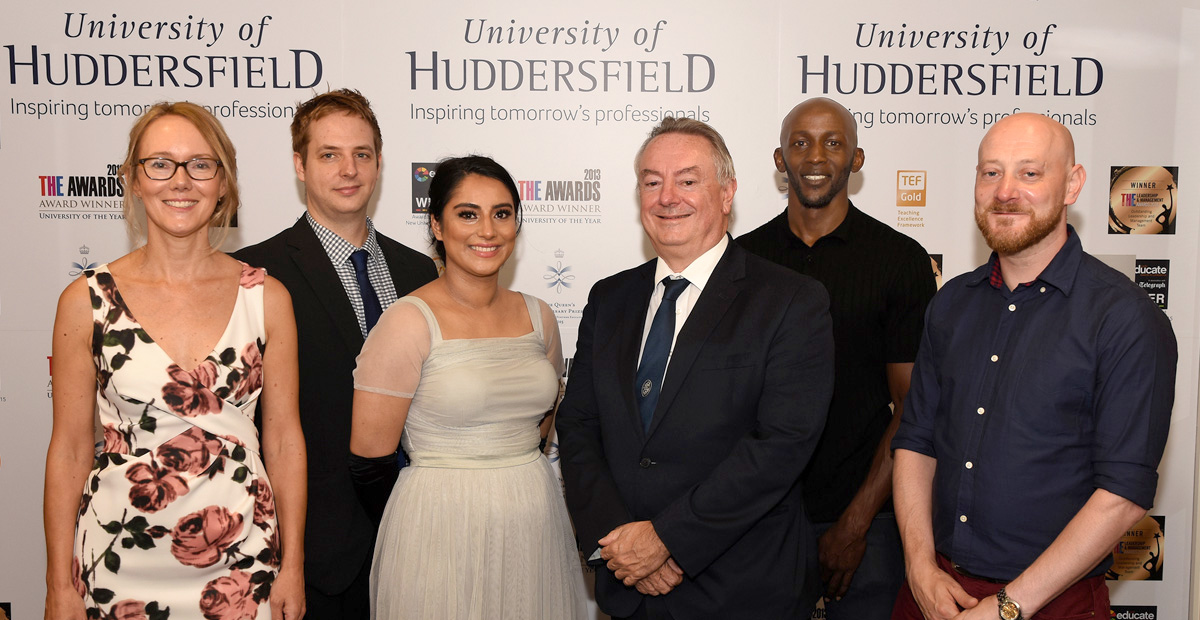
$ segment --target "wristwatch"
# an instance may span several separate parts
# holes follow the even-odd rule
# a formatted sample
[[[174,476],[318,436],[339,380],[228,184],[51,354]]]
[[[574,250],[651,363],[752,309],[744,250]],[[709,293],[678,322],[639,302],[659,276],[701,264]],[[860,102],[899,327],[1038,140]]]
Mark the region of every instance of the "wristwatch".
[[[999,618],[1002,620],[1024,620],[1021,614],[1021,609],[1019,604],[1007,596],[1005,589],[1001,588],[997,594],[998,605],[999,609]]]

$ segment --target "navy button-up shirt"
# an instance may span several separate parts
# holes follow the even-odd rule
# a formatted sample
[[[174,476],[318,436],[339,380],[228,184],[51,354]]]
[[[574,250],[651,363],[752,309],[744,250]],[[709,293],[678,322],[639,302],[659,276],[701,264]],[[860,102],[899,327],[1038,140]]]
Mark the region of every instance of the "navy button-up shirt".
[[[997,259],[947,283],[930,304],[901,424],[892,445],[938,459],[934,481],[933,531],[936,549],[973,574],[1004,580],[1014,579],[1050,545],[1098,487],[1149,509],[1157,487],[1157,468],[1166,442],[1174,396],[1177,345],[1169,320],[1131,280],[1084,252],[1073,228],[1065,245],[1034,283],[1010,291],[989,281]],[[1112,563],[1109,558],[1088,575],[1099,575]]]

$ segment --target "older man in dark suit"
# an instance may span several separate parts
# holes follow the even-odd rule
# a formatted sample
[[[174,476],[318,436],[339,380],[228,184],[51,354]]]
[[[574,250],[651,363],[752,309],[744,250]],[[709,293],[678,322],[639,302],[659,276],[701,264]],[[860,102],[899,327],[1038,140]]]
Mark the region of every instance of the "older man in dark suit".
[[[827,295],[818,282],[752,255],[730,242],[727,230],[736,184],[732,160],[719,133],[700,121],[668,118],[649,135],[636,159],[642,223],[659,258],[596,283],[583,314],[573,369],[557,422],[567,499],[581,549],[597,569],[596,596],[601,609],[614,617],[697,619],[799,618],[810,612],[817,595],[816,548],[798,480],[822,432],[833,385],[833,345]]]
[[[355,90],[340,90],[319,95],[298,107],[291,127],[296,175],[305,184],[306,212],[292,227],[267,240],[234,253],[235,257],[255,266],[261,266],[286,286],[292,297],[298,331],[300,372],[300,413],[308,451],[308,510],[305,537],[305,574],[308,617],[345,619],[369,617],[368,584],[375,527],[355,495],[348,468],[354,364],[369,329],[391,302],[438,277],[432,259],[376,232],[366,210],[380,173],[382,140],[379,126],[367,100]]]

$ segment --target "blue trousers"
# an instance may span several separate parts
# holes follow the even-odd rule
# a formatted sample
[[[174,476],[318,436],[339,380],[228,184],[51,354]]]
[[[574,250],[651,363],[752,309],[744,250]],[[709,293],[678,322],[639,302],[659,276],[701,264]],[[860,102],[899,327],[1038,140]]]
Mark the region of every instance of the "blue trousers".
[[[813,615],[813,619],[840,620],[889,620],[898,592],[905,579],[905,567],[902,547],[894,513],[879,513],[873,520],[866,537],[867,546],[861,563],[854,575],[846,595],[837,601],[825,600],[823,615],[819,606]],[[813,525],[819,537],[831,527],[833,523],[818,523]]]

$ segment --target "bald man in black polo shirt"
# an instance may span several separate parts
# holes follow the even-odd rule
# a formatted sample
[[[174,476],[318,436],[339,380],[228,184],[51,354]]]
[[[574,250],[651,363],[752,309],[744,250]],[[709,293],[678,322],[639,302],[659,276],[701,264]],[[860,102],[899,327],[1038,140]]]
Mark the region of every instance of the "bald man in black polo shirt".
[[[830,294],[835,344],[835,387],[826,428],[803,478],[805,502],[820,538],[819,549],[828,620],[888,618],[897,592],[904,578],[904,558],[890,500],[892,459],[889,444],[898,424],[920,338],[925,307],[936,290],[927,252],[915,241],[856,209],[848,197],[848,179],[864,164],[864,152],[857,144],[856,122],[844,107],[830,99],[814,98],[797,105],[782,121],[781,146],[773,152],[776,168],[788,178],[788,207],[782,214],[737,240],[746,250],[820,280]]]

